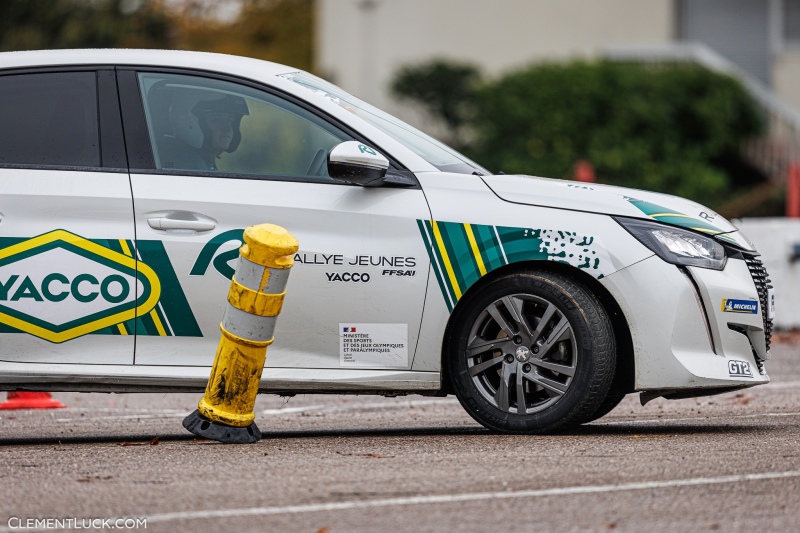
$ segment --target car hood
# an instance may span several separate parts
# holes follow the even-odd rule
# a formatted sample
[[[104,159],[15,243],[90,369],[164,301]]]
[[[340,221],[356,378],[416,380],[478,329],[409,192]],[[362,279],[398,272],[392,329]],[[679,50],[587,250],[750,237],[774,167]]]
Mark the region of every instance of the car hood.
[[[502,200],[512,203],[647,219],[702,232],[718,239],[748,250],[755,250],[754,246],[728,221],[710,209],[695,202],[680,197],[628,188],[597,184],[519,175],[494,175],[481,177],[487,186]]]

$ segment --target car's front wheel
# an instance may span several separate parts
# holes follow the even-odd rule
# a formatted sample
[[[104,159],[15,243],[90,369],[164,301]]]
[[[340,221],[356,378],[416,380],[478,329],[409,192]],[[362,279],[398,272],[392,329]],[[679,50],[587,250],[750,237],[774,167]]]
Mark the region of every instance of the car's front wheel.
[[[568,430],[588,420],[598,409],[608,393],[615,370],[616,351],[612,326],[602,305],[588,289],[564,276],[547,272],[528,271],[513,273],[494,279],[474,294],[457,309],[445,353],[445,365],[453,390],[468,413],[487,428],[506,433],[546,433]]]

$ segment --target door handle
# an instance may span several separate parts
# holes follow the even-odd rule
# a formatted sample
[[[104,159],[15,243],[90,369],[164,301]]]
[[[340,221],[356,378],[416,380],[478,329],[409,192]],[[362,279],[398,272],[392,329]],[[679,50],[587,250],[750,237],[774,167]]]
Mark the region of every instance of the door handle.
[[[164,213],[153,213],[153,216],[147,218],[148,225],[154,229],[164,231],[180,231],[203,232],[213,230],[216,226],[216,220],[201,214],[182,211],[173,211]]]

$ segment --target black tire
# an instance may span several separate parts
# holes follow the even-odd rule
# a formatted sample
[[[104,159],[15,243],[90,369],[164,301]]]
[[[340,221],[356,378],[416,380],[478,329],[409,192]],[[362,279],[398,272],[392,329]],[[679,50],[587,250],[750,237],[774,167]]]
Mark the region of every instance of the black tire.
[[[620,404],[627,394],[609,394],[600,405],[595,413],[590,416],[584,423],[592,422],[599,419],[608,414]]]
[[[503,433],[538,434],[565,431],[584,423],[598,410],[609,391],[615,372],[616,350],[612,326],[603,307],[589,290],[565,276],[547,272],[525,271],[497,277],[461,303],[455,314],[445,350],[444,364],[452,389],[467,412],[485,427]]]

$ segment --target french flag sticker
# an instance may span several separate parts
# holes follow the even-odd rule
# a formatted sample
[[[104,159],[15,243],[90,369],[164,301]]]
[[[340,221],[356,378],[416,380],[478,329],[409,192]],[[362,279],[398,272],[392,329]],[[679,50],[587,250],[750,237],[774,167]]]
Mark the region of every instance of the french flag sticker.
[[[343,330],[343,332],[349,332],[354,333],[356,332],[356,328],[354,327],[344,327]]]

